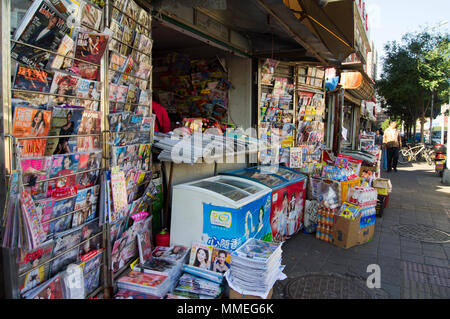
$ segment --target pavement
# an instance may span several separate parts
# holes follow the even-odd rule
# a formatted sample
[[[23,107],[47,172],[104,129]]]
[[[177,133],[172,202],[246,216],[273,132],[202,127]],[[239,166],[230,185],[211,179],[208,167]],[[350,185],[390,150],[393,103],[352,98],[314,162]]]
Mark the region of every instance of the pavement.
[[[430,166],[425,163],[414,163],[398,167],[398,172],[382,173],[382,177],[390,178],[393,188],[389,201],[389,206],[384,211],[383,217],[376,217],[375,232],[373,239],[366,244],[345,249],[317,239],[312,234],[298,233],[283,244],[283,263],[286,267],[284,271],[288,278],[275,284],[273,298],[278,299],[292,298],[296,299],[329,298],[343,299],[351,298],[412,299],[450,299],[450,186],[444,186],[439,178],[434,172],[434,166]],[[370,273],[366,269],[371,264],[380,265],[381,288],[368,288],[366,282]]]

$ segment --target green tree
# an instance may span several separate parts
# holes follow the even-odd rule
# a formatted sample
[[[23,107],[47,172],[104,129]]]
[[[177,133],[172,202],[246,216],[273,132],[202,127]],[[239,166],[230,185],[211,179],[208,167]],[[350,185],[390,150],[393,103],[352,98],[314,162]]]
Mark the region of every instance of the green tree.
[[[408,136],[415,133],[415,124],[418,118],[421,124],[421,142],[424,138],[423,134],[426,115],[430,117],[431,93],[435,92],[435,111],[433,117],[437,116],[440,105],[447,100],[443,97],[448,96],[449,58],[449,36],[433,35],[424,31],[419,33],[408,33],[403,36],[401,43],[389,42],[385,45],[386,54],[383,60],[384,64],[381,78],[376,84],[376,89],[381,101],[381,106],[386,109],[386,113],[392,118],[399,119],[405,122]]]

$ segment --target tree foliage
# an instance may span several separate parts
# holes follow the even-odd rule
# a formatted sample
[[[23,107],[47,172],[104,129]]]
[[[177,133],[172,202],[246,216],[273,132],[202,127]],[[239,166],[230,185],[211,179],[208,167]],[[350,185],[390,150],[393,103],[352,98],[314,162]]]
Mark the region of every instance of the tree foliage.
[[[421,131],[423,136],[423,125],[425,121],[425,117],[430,115],[431,95],[435,93],[433,118],[439,114],[440,104],[445,103],[449,93],[449,84],[447,80],[450,76],[450,65],[449,58],[450,54],[449,39],[448,35],[435,35],[425,32],[418,33],[406,33],[400,42],[392,41],[385,45],[386,54],[383,60],[384,64],[381,79],[376,82],[376,89],[380,99],[382,107],[391,118],[405,121],[406,127],[415,127],[416,119],[421,119],[422,126]]]

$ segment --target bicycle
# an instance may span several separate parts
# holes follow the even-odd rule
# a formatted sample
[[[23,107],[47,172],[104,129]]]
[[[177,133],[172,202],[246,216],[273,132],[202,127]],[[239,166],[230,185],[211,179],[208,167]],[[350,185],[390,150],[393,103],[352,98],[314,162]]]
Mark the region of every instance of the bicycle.
[[[407,144],[407,148],[402,148],[399,153],[399,157],[398,162],[402,164],[406,164],[412,161],[417,161],[418,158],[424,158],[427,163],[430,167],[433,163],[432,156],[433,152],[432,148],[421,143],[417,146],[412,146],[409,144]]]

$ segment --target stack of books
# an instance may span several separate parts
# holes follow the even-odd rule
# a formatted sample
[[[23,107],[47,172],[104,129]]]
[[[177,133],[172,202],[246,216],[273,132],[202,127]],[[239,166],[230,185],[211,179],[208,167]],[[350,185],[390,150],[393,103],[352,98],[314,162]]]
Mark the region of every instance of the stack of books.
[[[282,252],[281,247],[281,243],[270,243],[252,238],[248,240],[232,254],[230,271],[225,274],[228,283],[231,288],[239,293],[247,295],[259,296],[262,298],[266,298],[276,281],[285,279],[286,277],[282,272],[284,268],[281,264]]]
[[[221,284],[216,283],[209,280],[198,277],[184,272],[179,281],[178,285],[175,289],[175,291],[193,293],[191,294],[199,295],[198,298],[203,299],[199,296],[208,296],[214,298],[218,297],[222,293],[223,287]]]

